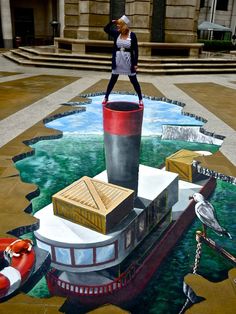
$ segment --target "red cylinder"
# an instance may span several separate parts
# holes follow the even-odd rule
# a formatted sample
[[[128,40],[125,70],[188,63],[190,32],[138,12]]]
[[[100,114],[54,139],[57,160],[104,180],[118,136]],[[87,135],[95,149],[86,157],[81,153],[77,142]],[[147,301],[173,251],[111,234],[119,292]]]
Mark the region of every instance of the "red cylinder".
[[[136,103],[121,101],[116,101],[112,102],[108,102],[103,108],[103,121],[104,131],[111,134],[131,136],[132,135],[141,135],[142,122],[143,116],[143,106]]]
[[[114,184],[129,188],[134,190],[137,195],[138,181],[139,161],[143,112],[143,106],[136,103],[123,101],[116,101],[110,102],[103,106],[103,117],[104,137],[106,164],[108,178],[108,182]]]

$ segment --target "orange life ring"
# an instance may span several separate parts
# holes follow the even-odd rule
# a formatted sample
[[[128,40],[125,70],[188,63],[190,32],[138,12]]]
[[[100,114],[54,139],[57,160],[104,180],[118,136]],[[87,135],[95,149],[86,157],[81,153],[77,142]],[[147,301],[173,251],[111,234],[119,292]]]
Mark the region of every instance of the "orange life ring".
[[[36,258],[34,249],[32,247],[31,240],[11,238],[2,238],[0,241],[0,258],[1,264],[5,264],[4,268],[0,270],[0,299],[5,297],[9,295],[19,288],[20,286],[24,284],[31,274],[34,268]]]

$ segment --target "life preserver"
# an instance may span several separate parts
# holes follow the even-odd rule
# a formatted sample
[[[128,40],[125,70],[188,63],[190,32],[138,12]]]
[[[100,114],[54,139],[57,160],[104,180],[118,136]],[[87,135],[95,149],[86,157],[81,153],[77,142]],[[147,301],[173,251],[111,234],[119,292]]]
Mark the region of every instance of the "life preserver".
[[[32,248],[31,241],[22,239],[10,238],[0,238],[0,264],[6,266],[0,270],[0,299],[9,295],[19,288],[23,284],[24,284],[31,274],[34,268],[36,258],[34,249]]]

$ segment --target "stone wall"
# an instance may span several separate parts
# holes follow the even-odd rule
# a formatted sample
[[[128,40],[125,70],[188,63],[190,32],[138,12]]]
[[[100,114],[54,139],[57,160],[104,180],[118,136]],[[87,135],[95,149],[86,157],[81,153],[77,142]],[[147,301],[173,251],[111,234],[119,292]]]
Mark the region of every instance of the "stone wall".
[[[132,31],[134,31],[135,32],[137,36],[139,41],[145,41],[149,42],[151,39],[151,21],[152,5],[152,1],[148,0],[139,1],[131,0],[126,0],[125,14],[130,18]]]
[[[176,42],[189,43],[197,41],[197,30],[198,20],[199,14],[200,0],[166,0],[166,6],[165,29],[165,42]]]
[[[77,38],[77,32],[79,25],[79,0],[65,0],[65,20],[64,37],[69,38]]]
[[[233,33],[236,32],[236,1],[234,0],[229,0],[228,3],[228,10],[226,11],[216,10],[215,13],[214,23],[222,25],[231,28]],[[212,0],[205,0],[205,5],[204,7],[200,9],[200,12],[198,24],[200,24],[204,21],[210,21]]]
[[[104,25],[109,22],[110,1],[106,0],[98,0],[94,1],[84,0],[65,0],[65,24],[64,37],[70,38],[87,39],[107,39],[107,37],[103,30]]]
[[[64,36],[68,38],[89,39],[107,39],[107,35],[104,33],[103,28],[110,19],[110,0],[97,0],[93,1],[85,0],[65,0],[65,23]],[[200,0],[166,0],[166,15],[164,21],[163,37],[165,42],[196,42],[197,38],[197,23],[199,12]],[[140,1],[130,0],[126,0],[125,5],[125,14],[131,19],[131,28],[137,35],[139,41],[146,41],[148,42],[152,40],[152,26],[155,15],[153,17],[153,0],[146,0]]]

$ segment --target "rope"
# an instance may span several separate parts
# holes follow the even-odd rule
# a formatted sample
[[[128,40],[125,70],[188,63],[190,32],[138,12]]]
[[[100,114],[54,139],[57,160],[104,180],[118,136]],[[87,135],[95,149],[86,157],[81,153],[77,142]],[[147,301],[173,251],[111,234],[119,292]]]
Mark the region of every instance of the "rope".
[[[202,242],[201,244],[200,240],[196,240],[198,241],[197,246],[195,258],[193,270],[193,274],[196,274],[197,272],[200,261],[202,249]]]
[[[193,271],[192,272],[193,274],[197,274],[197,272],[200,261],[202,250],[202,244],[200,238],[202,233],[199,231],[196,232],[196,236],[197,246],[195,255]],[[188,305],[191,301],[187,298],[183,306],[178,314],[180,314],[184,313],[185,310]]]
[[[189,300],[188,298],[187,298],[183,306],[178,314],[180,314],[184,313],[185,310],[190,301]]]

